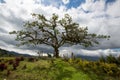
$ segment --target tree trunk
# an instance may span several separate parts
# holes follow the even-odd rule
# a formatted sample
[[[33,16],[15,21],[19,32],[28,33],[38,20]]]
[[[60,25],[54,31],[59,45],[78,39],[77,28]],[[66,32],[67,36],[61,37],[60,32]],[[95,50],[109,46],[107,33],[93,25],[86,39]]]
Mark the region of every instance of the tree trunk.
[[[54,47],[54,57],[59,58],[59,51],[57,47]]]

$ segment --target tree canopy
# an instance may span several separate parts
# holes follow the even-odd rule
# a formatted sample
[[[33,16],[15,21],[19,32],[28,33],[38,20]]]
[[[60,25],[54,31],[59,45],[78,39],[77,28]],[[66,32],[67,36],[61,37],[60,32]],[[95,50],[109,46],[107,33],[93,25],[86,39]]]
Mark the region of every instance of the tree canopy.
[[[72,45],[79,44],[86,47],[93,46],[95,44],[99,44],[98,39],[108,38],[111,36],[102,35],[98,35],[94,33],[88,33],[88,28],[86,27],[80,27],[79,24],[73,21],[72,20],[71,16],[67,14],[65,14],[65,16],[61,19],[58,18],[60,17],[56,14],[53,14],[51,18],[47,19],[44,15],[40,14],[37,14],[33,13],[32,16],[33,16],[33,20],[29,21],[24,24],[24,29],[22,30],[10,32],[10,34],[16,34],[17,37],[16,38],[17,41],[20,41],[20,45],[30,44],[35,45],[45,44],[49,46],[53,47],[54,51],[54,55],[55,57],[59,57],[59,48],[65,44],[70,44]]]

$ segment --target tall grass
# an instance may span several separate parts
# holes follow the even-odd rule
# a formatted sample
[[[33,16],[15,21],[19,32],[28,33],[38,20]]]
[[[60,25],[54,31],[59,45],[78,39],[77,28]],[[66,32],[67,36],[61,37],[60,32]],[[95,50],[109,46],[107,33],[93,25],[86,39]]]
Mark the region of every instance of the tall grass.
[[[21,60],[21,57],[15,58],[11,57],[13,58],[1,58],[0,60],[3,60],[0,63],[0,64],[3,63],[8,67],[2,71],[0,71],[0,80],[5,80],[3,79],[10,80],[120,80],[120,67],[117,65],[113,63],[109,63],[97,61],[96,62],[90,61],[79,59],[59,59],[51,59],[53,58],[45,59],[39,59],[33,58],[31,61],[30,58],[25,58]],[[17,62],[19,59],[19,64],[14,71],[13,66],[17,59]],[[11,60],[13,60],[13,63],[9,64],[10,59]]]

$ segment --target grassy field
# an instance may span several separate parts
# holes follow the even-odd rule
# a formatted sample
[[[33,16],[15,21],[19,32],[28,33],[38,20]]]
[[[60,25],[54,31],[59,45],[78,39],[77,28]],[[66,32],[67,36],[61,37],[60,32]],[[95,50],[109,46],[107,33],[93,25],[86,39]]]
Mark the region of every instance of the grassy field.
[[[24,59],[19,61],[19,65],[17,61],[17,59],[13,58],[2,58],[0,64],[4,63],[7,67],[8,68],[4,68],[6,69],[0,71],[0,80],[116,80],[120,80],[120,78],[116,78],[114,79],[114,77],[110,77],[110,76],[104,78],[104,76],[105,76],[107,75],[102,76],[101,74],[101,76],[97,75],[94,71],[90,70],[87,70],[85,66],[84,66],[86,70],[84,70],[81,66],[77,66],[80,64],[75,64],[75,61],[74,64],[72,60],[68,60],[66,61],[62,59],[33,59],[24,58]],[[14,67],[13,64],[18,64],[18,66]],[[10,61],[13,60],[13,63],[10,64]]]

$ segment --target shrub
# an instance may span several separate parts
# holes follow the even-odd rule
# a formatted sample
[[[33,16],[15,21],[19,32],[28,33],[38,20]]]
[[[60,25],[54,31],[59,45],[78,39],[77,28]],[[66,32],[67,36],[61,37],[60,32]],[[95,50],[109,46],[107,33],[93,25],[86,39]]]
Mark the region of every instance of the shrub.
[[[73,63],[74,61],[71,57],[68,61],[69,63]]]
[[[51,54],[47,53],[49,59],[50,58],[52,57]]]
[[[117,58],[117,65],[120,65],[120,56],[118,57]]]
[[[4,62],[5,60],[4,59],[0,59],[0,62]]]
[[[76,58],[74,61],[74,63],[78,64],[81,60],[82,59]]]
[[[68,56],[63,55],[63,59],[64,61],[68,61],[69,60]]]
[[[7,78],[11,73],[11,71],[9,70],[7,70],[7,74],[6,72]]]
[[[71,54],[71,58],[75,60],[75,56],[73,52]]]
[[[100,62],[106,62],[104,55],[103,57],[102,55],[99,59]]]
[[[24,61],[24,57],[22,55],[20,58],[20,61]]]
[[[15,62],[13,65],[13,70],[16,70],[17,68],[17,64]]]
[[[101,71],[102,71],[108,75],[111,76],[117,76],[117,74],[115,73],[119,72],[120,72],[120,71],[117,66],[116,64],[103,63],[99,66],[101,67]]]
[[[13,70],[16,70],[19,65],[19,61],[16,60],[13,64]]]
[[[106,57],[106,62],[109,63],[117,63],[117,62],[116,58],[112,55],[110,53],[110,55]]]
[[[16,56],[15,61],[19,61],[18,62],[22,60],[18,57],[17,58]]]
[[[29,62],[34,62],[36,60],[32,57],[31,57],[29,58],[28,59]]]
[[[26,69],[27,68],[26,63],[22,68],[22,69]]]
[[[0,70],[2,71],[6,69],[7,69],[7,65],[5,63],[1,63],[0,66]]]
[[[8,63],[9,65],[10,63],[10,65],[14,63],[14,61],[13,60],[9,60]]]

